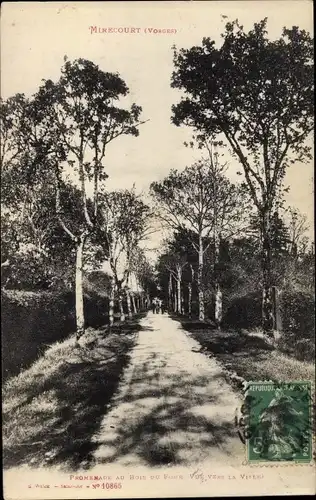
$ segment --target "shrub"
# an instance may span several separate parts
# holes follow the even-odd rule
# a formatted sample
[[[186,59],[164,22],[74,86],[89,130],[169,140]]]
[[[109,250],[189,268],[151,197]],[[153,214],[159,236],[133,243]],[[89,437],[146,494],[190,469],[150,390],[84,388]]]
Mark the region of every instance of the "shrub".
[[[315,303],[314,296],[310,291],[294,290],[288,290],[281,294],[280,302],[282,318],[282,327],[283,333],[279,343],[279,347],[284,350],[291,353],[299,359],[311,360],[315,359]]]
[[[261,315],[262,299],[260,291],[242,296],[234,296],[229,299],[223,317],[223,325],[227,327],[234,327],[239,329],[244,328],[256,328],[261,326]]]
[[[8,264],[1,269],[1,287],[6,289],[30,291],[43,290],[51,290],[68,285],[74,284],[74,268],[66,263],[64,258],[57,260],[50,257],[39,252],[34,246],[29,244],[14,254],[9,260]]]
[[[2,292],[2,331],[3,353],[3,374],[5,378],[10,375],[17,374],[21,369],[30,365],[50,344],[63,339],[75,330],[75,297],[72,291],[59,291],[51,292],[45,291],[29,292],[17,290],[7,290]],[[86,319],[86,325],[95,327],[107,323],[108,305],[107,297],[101,297],[96,293],[85,294],[84,300]]]
[[[281,294],[281,298],[280,302],[282,315],[283,331],[294,333],[298,339],[309,339],[314,336],[315,325],[314,321],[315,313],[315,301],[314,296],[310,291],[294,290],[292,291],[285,291]]]
[[[299,359],[309,360],[313,360],[315,356],[315,304],[314,297],[311,291],[297,290],[286,290],[281,293],[280,298],[280,306],[282,322],[282,334],[278,343],[278,347]],[[241,329],[253,329],[261,326],[261,292],[256,292],[240,297],[232,297],[228,299],[223,319],[223,326]]]
[[[96,327],[103,325],[108,322],[109,301],[108,297],[98,295],[96,292],[90,292],[84,296],[85,321],[87,326]]]
[[[4,376],[18,373],[20,369],[27,366],[52,342],[63,339],[75,328],[74,309],[74,298],[71,293],[29,292],[8,290],[2,293],[2,332]]]

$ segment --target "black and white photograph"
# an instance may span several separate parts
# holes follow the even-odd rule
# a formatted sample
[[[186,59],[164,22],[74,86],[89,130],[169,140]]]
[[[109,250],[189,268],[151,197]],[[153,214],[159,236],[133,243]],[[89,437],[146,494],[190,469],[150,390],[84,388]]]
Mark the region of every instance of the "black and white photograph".
[[[314,49],[312,4],[309,0],[237,1],[3,2],[1,20],[1,104],[0,111],[1,209],[2,419],[4,499],[11,500],[202,497],[315,494],[315,371],[314,124]]]

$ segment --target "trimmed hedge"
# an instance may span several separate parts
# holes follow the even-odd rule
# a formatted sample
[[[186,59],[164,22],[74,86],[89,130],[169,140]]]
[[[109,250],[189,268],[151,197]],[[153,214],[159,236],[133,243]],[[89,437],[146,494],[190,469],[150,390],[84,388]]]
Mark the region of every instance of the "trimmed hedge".
[[[47,346],[57,341],[65,339],[75,328],[75,298],[73,292],[31,292],[7,290],[2,293],[2,318],[3,374],[4,378],[19,373],[21,369],[28,367],[36,358],[44,352]],[[96,327],[108,322],[108,299],[97,295],[90,292],[84,299],[86,319],[86,325]]]

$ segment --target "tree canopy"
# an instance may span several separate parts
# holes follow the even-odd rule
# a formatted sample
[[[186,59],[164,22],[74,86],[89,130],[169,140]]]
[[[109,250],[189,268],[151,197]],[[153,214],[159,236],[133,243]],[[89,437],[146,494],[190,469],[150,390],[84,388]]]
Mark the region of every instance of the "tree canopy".
[[[222,44],[219,48],[211,38],[203,38],[202,44],[188,49],[174,50],[174,63],[175,69],[172,76],[172,87],[182,90],[186,94],[179,103],[172,107],[172,121],[177,126],[183,124],[193,127],[202,142],[206,137],[220,135],[225,138],[233,153],[243,165],[247,182],[255,204],[260,208],[265,204],[271,205],[277,192],[281,187],[286,167],[291,163],[310,159],[311,146],[306,140],[314,125],[313,118],[313,41],[309,33],[294,26],[290,29],[284,28],[281,37],[276,40],[270,40],[267,35],[267,18],[258,23],[247,33],[237,20],[226,24],[226,29],[222,36]]]

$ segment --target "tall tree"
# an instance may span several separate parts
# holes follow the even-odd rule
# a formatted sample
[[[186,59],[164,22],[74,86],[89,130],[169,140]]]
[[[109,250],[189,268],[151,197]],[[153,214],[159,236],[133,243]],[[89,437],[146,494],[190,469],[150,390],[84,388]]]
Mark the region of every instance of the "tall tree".
[[[178,255],[186,264],[186,265],[183,269],[184,281],[187,285],[188,292],[187,297],[187,311],[190,318],[192,314],[192,304],[193,284],[195,281],[196,272],[198,268],[197,263],[197,254],[192,242],[194,241],[196,246],[198,242],[196,233],[181,229],[173,234],[173,239],[169,243],[169,247],[171,252]],[[167,301],[171,304],[171,300]],[[170,279],[171,285],[172,285],[172,281]],[[172,290],[172,286],[169,289]]]
[[[104,162],[107,147],[112,141],[123,135],[137,136],[141,108],[133,104],[130,109],[123,109],[117,105],[117,101],[128,94],[129,90],[118,74],[104,72],[96,64],[84,59],[78,59],[72,62],[66,60],[61,70],[61,78],[55,83],[48,79],[43,83],[33,101],[33,112],[36,123],[36,133],[32,139],[36,145],[38,157],[44,158],[49,168],[53,170],[55,177],[56,203],[56,212],[60,225],[76,247],[76,305],[77,339],[84,333],[85,325],[83,303],[83,263],[84,247],[87,239],[96,228],[98,213],[100,184],[107,178]],[[63,179],[66,174],[70,174],[80,188],[82,223],[76,232],[72,231],[66,223],[62,197]],[[93,193],[90,207],[88,192],[90,185]]]
[[[225,31],[222,35],[222,45],[217,49],[214,39],[204,38],[201,46],[173,51],[175,69],[172,76],[172,87],[185,91],[185,95],[178,104],[173,106],[173,123],[178,126],[184,124],[192,127],[202,142],[209,137],[220,136],[226,141],[242,166],[247,187],[260,216],[262,227],[262,252],[263,298],[262,318],[264,330],[271,335],[274,323],[271,284],[271,215],[275,208],[275,203],[282,188],[286,169],[291,163],[309,160],[311,147],[307,141],[313,125],[313,41],[309,33],[294,26],[290,29],[284,28],[280,38],[272,41],[267,38],[266,18],[247,33],[237,21],[227,23]]]
[[[1,124],[1,195],[2,211],[1,215],[3,228],[2,240],[6,248],[4,261],[2,263],[5,270],[5,284],[9,286],[33,288],[55,286],[63,283],[68,285],[72,278],[70,269],[73,263],[73,244],[64,233],[57,220],[55,208],[54,172],[48,169],[44,156],[40,159],[37,148],[38,126],[35,120],[33,102],[22,94],[18,94],[1,102],[0,114]],[[80,202],[79,191],[63,181],[64,198],[68,199],[68,221],[73,226],[80,218]]]
[[[184,256],[174,252],[171,245],[169,245],[169,251],[161,255],[159,259],[159,267],[162,267],[170,273],[171,278],[173,278],[175,284],[174,303],[174,311],[180,314],[183,312],[182,303],[182,282],[183,268],[187,265],[187,261]]]
[[[1,100],[0,112],[1,150],[0,158],[1,172],[1,202],[5,219],[9,221],[12,228],[11,237],[15,232],[17,244],[12,246],[16,251],[20,248],[20,244],[34,244],[41,252],[44,234],[47,230],[47,220],[43,223],[38,225],[35,221],[41,221],[46,218],[42,216],[43,209],[39,198],[43,197],[44,207],[50,204],[51,197],[49,192],[49,175],[44,175],[40,165],[35,169],[34,161],[36,154],[28,133],[32,123],[29,102],[22,93],[5,100]],[[5,265],[9,266],[15,254],[11,252]]]
[[[233,233],[241,219],[241,213],[245,215],[240,189],[229,181],[224,175],[223,168],[219,165],[218,158],[211,153],[209,159],[202,160],[180,172],[174,170],[161,182],[154,182],[151,186],[152,193],[157,203],[157,213],[165,224],[175,230],[186,231],[193,247],[198,255],[198,268],[197,277],[199,304],[199,318],[202,322],[205,317],[203,284],[204,254],[212,243],[212,236],[217,250],[221,238]],[[213,265],[217,264],[216,258]]]
[[[143,249],[137,247],[133,253],[134,257],[132,263],[132,271],[135,275],[140,286],[143,292],[143,297],[144,307],[149,307],[150,297],[153,297],[157,295],[157,282],[154,270],[154,265],[150,262]]]
[[[111,289],[110,312],[110,327],[114,320],[113,316],[114,298],[115,290],[118,296],[121,318],[123,322],[125,318],[123,307],[123,292],[127,293],[127,301],[129,316],[131,313],[131,308],[130,295],[128,286],[136,251],[140,242],[146,238],[149,232],[150,214],[150,209],[143,201],[140,196],[136,194],[134,189],[100,193],[100,241],[105,244],[108,252],[108,261],[112,280]]]
[[[220,258],[220,249],[224,242],[242,233],[248,227],[249,223],[250,208],[248,202],[248,197],[243,185],[236,185],[230,182],[225,175],[226,164],[222,165],[219,161],[219,153],[214,150],[214,144],[205,142],[208,150],[210,159],[211,173],[212,204],[210,208],[210,214],[213,220],[213,229],[211,234],[213,246],[213,277],[214,299],[214,319],[217,326],[220,327],[222,320],[222,292],[220,284],[221,279]]]
[[[172,170],[168,176],[161,182],[153,182],[151,185],[151,191],[157,203],[157,212],[159,216],[165,224],[173,229],[179,229],[190,230],[194,232],[198,235],[198,243],[191,241],[199,256],[198,277],[199,319],[203,322],[205,317],[203,283],[203,267],[204,263],[203,259],[206,248],[204,244],[212,230],[213,220],[209,217],[208,212],[212,202],[212,194],[209,181],[207,182],[210,175],[210,167],[208,163],[201,161],[187,168],[182,172]]]

